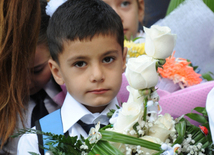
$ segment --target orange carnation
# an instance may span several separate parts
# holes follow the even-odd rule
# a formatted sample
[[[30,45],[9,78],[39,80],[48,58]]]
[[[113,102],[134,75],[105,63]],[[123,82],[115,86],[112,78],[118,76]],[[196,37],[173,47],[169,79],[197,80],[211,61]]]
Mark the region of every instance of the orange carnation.
[[[188,62],[186,59],[180,58],[175,58],[174,56],[175,50],[172,55],[173,56],[169,56],[171,57],[166,58],[166,62],[163,66],[163,70],[162,68],[158,68],[158,71],[161,76],[161,77],[165,78],[169,78],[169,79],[173,80],[174,83],[178,83],[179,84],[181,88],[183,88],[197,84],[198,84],[203,80],[200,78],[201,74],[196,73],[192,67],[188,65],[192,62]]]

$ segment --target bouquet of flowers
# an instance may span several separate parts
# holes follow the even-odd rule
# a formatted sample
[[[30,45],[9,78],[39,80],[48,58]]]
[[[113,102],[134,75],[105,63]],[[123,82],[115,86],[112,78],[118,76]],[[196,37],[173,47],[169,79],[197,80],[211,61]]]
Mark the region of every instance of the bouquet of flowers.
[[[56,135],[52,133],[46,133],[31,129],[19,131],[18,135],[28,132],[31,133],[43,134],[49,136],[49,141],[44,149],[48,150],[46,154],[62,155],[75,154],[83,155],[87,154],[91,155],[106,154],[146,155],[153,154],[159,155],[188,154],[196,154],[200,155],[207,154],[213,154],[212,143],[206,111],[204,108],[199,107],[194,109],[199,113],[190,113],[185,115],[203,124],[199,127],[191,124],[182,116],[173,120],[170,114],[166,113],[162,116],[160,113],[162,109],[158,102],[159,100],[159,96],[156,91],[155,87],[158,81],[159,76],[158,69],[164,65],[165,59],[171,55],[175,44],[176,35],[170,33],[170,29],[167,27],[154,26],[150,29],[144,28],[147,34],[145,45],[145,51],[146,55],[141,55],[136,58],[130,58],[127,64],[127,68],[125,73],[129,84],[127,88],[129,92],[129,96],[128,101],[123,103],[117,110],[112,110],[107,114],[110,118],[110,124],[100,129],[100,124],[98,123],[95,128],[91,128],[88,138],[67,137],[67,138],[63,135]],[[171,46],[165,46],[168,41]]]
[[[159,82],[157,86],[161,88],[170,92],[188,87],[194,85],[201,83],[202,79],[201,77],[206,78],[202,75],[196,72],[197,66],[193,66],[191,62],[189,60],[182,58],[175,58],[174,56],[175,52],[173,52],[173,54],[168,57],[164,60],[161,61],[166,61],[164,65],[163,66],[158,68],[158,72],[160,76],[160,78]],[[125,40],[124,44],[128,49],[128,53],[127,58],[137,57],[141,55],[146,55],[151,54],[148,56],[152,56],[153,53],[156,53],[156,55],[159,53],[163,54],[164,52],[163,51],[171,50],[174,46],[175,44],[175,40],[170,40],[170,33],[171,33],[170,29],[165,28],[161,28],[161,31],[156,31],[156,28],[157,30],[159,26],[152,26],[150,30],[144,27],[147,37],[146,35],[146,43],[134,43],[136,42],[134,41],[140,39],[138,38],[134,39],[133,41],[129,41]],[[145,50],[149,51],[151,52],[145,52]],[[163,43],[165,46],[162,47]]]

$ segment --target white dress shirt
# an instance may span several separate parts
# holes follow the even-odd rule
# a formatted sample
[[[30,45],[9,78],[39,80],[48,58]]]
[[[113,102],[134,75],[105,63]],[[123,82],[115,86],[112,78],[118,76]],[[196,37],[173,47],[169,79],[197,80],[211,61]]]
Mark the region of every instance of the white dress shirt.
[[[75,100],[68,92],[65,99],[65,100],[61,109],[61,115],[63,127],[63,131],[65,134],[68,130],[70,136],[77,136],[81,135],[86,138],[87,138],[87,134],[84,130],[77,122],[80,120],[85,123],[88,124],[97,123],[99,120],[102,124],[106,125],[109,124],[109,120],[107,116],[107,112],[108,113],[110,109],[117,109],[116,106],[118,103],[116,96],[101,113],[92,113],[84,106],[80,103]],[[17,154],[20,155],[25,155],[30,154],[27,152],[34,152],[38,154],[39,154],[38,139],[36,134],[24,134],[20,139],[18,145],[18,150]]]
[[[58,87],[55,82],[54,82],[52,78],[46,85],[44,88],[44,89],[48,95],[48,97],[47,95],[44,101],[45,105],[45,106],[48,112],[50,113],[60,108],[61,107],[52,100],[59,92]],[[4,152],[9,152],[10,155],[17,155],[17,147],[19,139],[20,138],[11,138],[6,145],[4,145],[2,150],[0,150],[0,155],[2,154],[2,155],[6,153]],[[26,128],[31,128],[31,117],[34,106],[35,108],[36,103],[30,97],[29,103],[28,101],[28,106],[25,108],[27,109],[25,114],[24,115],[24,124]],[[18,129],[14,131],[15,134],[18,130],[23,128],[23,126],[20,119],[19,118],[18,125]],[[22,155],[24,155],[23,153]]]

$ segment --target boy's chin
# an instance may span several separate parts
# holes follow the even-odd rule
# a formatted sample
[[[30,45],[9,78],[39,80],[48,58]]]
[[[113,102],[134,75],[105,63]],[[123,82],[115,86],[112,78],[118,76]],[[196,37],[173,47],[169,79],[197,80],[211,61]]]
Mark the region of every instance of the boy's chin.
[[[109,105],[107,104],[105,105],[94,105],[92,106],[84,105],[90,112],[95,113],[100,113]]]

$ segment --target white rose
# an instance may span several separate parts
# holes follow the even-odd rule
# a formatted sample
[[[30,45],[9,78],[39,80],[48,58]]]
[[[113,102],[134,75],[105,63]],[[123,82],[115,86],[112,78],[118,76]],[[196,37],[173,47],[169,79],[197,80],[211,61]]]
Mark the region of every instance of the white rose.
[[[168,57],[172,54],[176,41],[176,36],[175,34],[171,34],[171,29],[168,27],[164,26],[162,27],[157,25],[153,25],[150,29],[145,27],[144,28],[145,34],[146,32],[145,47],[145,51],[147,55],[157,59],[164,59]]]
[[[138,90],[133,88],[129,86],[127,86],[127,90],[129,91],[129,97],[127,103],[127,104],[131,103],[129,104],[135,104],[142,105],[144,101],[144,97],[141,95],[140,95]]]
[[[175,133],[176,129],[175,131],[174,125],[175,123],[173,119],[170,114],[166,113],[165,115],[161,116],[155,121],[153,126],[150,129],[150,131],[148,135],[152,136],[153,137],[159,138],[162,142],[166,142],[164,141],[168,138],[169,134],[174,133]]]
[[[118,132],[123,133],[129,130],[131,130],[133,129],[133,125],[141,119],[143,114],[143,106],[141,105],[131,104],[123,103],[122,108],[122,110],[120,112],[116,122],[114,125],[114,131]]]
[[[159,60],[153,59],[153,58],[146,55],[142,55],[136,58],[130,58],[127,64],[127,66],[125,74],[128,81],[129,85],[135,89],[142,89],[154,87],[158,82],[158,74],[156,70],[156,62]]]

